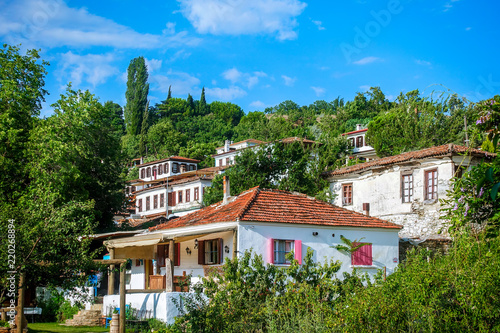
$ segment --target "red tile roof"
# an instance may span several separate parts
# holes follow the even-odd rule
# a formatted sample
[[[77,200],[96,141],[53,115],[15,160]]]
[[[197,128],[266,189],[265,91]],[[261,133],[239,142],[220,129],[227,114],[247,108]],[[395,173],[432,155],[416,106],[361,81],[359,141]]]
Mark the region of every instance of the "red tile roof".
[[[316,144],[321,145],[323,144],[312,140],[310,140],[305,138],[295,137],[287,137],[289,138],[285,138],[278,141],[286,144],[298,141],[307,144]]]
[[[260,140],[254,139],[248,139],[246,140],[240,141],[235,143],[231,143],[230,146],[236,145],[247,142],[252,143],[256,143],[258,145],[266,142]],[[220,146],[222,147],[217,147],[216,150],[224,148],[224,146]]]
[[[342,136],[353,134],[360,133],[368,131],[368,128],[364,128],[364,129],[357,130],[345,133],[342,134]]]
[[[198,163],[201,161],[194,159],[178,156],[174,156],[170,157],[145,163],[136,166],[138,167],[142,167],[153,164],[160,163],[171,160],[174,161],[192,163]]]
[[[457,155],[461,154],[479,157],[491,158],[497,155],[495,154],[472,148],[451,144],[446,144],[416,151],[408,152],[393,156],[378,159],[371,161],[350,166],[327,172],[322,175],[327,176],[332,176],[341,175],[368,170],[375,167],[382,167],[410,161],[434,157],[439,157],[447,155]]]
[[[215,223],[240,221],[319,225],[326,226],[359,227],[401,229],[399,225],[342,208],[304,195],[279,190],[263,189],[256,187],[241,194],[226,204],[218,203],[160,225],[150,228],[149,231]]]

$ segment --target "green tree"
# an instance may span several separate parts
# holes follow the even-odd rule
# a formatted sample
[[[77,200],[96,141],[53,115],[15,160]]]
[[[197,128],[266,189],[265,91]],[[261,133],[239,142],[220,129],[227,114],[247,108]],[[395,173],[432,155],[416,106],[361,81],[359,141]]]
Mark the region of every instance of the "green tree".
[[[125,134],[126,133],[125,128],[125,124],[123,116],[123,108],[118,104],[111,101],[107,101],[104,105],[105,108],[110,110],[108,111],[113,114],[112,123],[112,127],[115,128],[117,135],[121,136]]]
[[[198,106],[198,110],[197,114],[202,116],[208,114],[209,112],[209,110],[207,106],[205,95],[205,90],[203,86],[202,90],[199,103]]]
[[[147,139],[150,154],[160,158],[168,157],[170,156],[179,154],[179,150],[185,145],[185,136],[176,130],[172,123],[169,119],[162,119],[155,125],[151,126],[147,134]]]
[[[149,89],[147,68],[144,57],[136,57],[130,63],[127,72],[127,88],[126,93],[125,120],[128,135],[138,135],[141,133],[142,125],[142,121],[144,117],[144,110],[146,110],[147,100]]]

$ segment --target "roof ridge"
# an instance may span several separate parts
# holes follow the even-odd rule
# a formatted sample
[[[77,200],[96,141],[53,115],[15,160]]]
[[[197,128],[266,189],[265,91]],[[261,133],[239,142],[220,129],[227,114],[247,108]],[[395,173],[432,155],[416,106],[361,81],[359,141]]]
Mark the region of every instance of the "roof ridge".
[[[252,195],[245,205],[243,207],[241,211],[236,217],[237,220],[241,220],[241,219],[245,214],[247,212],[251,205],[255,200],[257,196],[260,192],[260,186],[257,186],[253,188],[254,193]]]

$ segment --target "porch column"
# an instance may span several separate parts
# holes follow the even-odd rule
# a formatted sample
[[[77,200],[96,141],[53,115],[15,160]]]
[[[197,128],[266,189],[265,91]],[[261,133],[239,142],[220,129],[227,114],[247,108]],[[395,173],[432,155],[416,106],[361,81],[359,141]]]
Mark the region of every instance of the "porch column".
[[[233,252],[232,259],[235,259],[237,256],[237,229],[234,229],[233,232]]]
[[[120,264],[120,285],[119,289],[120,297],[120,304],[119,325],[119,332],[122,333],[126,333],[125,329],[126,319],[126,304],[125,283],[126,262]]]
[[[114,293],[114,282],[115,278],[114,273],[115,265],[111,265],[109,266],[110,272],[108,272],[108,295],[113,295]],[[110,248],[109,251],[110,260],[116,259],[114,257],[114,248]]]
[[[166,280],[167,286],[166,285],[167,292],[170,288],[170,291],[174,291],[174,264],[175,260],[174,253],[174,249],[175,243],[173,239],[172,239],[170,240],[169,241],[169,251],[168,256],[169,260],[165,263],[169,266],[166,270]]]

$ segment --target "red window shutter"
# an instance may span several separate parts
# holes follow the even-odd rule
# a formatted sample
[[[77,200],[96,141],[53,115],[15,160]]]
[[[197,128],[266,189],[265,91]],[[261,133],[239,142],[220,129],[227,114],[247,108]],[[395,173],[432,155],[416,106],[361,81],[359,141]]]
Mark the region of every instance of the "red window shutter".
[[[158,266],[161,267],[165,266],[165,260],[166,246],[164,245],[159,245],[157,246],[158,262]]]
[[[180,266],[180,243],[176,243],[175,246],[175,250],[174,257],[175,255],[174,265],[176,266]]]
[[[205,257],[204,246],[204,242],[205,241],[202,240],[198,241],[198,264],[200,265],[204,265],[205,263]]]
[[[294,243],[294,256],[300,266],[302,263],[302,244],[301,240],[295,240]]]
[[[174,192],[176,191],[172,192],[172,205],[170,206],[176,206],[176,192]]]
[[[268,238],[268,263],[273,264],[274,262],[274,239],[270,238],[269,240]]]
[[[361,247],[359,248],[351,255],[352,265],[362,265],[371,266],[372,264],[372,244],[366,243]],[[360,243],[353,243],[354,246],[356,246]]]
[[[223,239],[221,238],[219,238],[218,243],[219,247],[219,251],[218,255],[219,253],[218,264],[224,263],[223,262]]]

